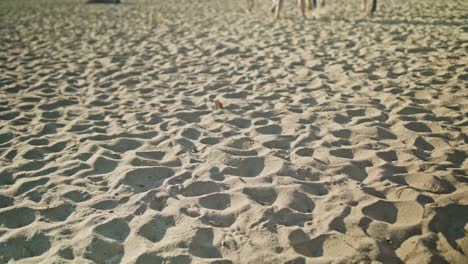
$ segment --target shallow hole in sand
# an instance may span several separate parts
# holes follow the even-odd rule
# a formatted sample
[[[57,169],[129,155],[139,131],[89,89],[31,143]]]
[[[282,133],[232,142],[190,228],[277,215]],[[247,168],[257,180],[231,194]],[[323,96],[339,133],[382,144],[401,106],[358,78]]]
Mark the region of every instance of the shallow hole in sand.
[[[408,225],[417,223],[422,220],[423,212],[423,207],[419,203],[415,201],[393,202],[383,200],[379,200],[379,201],[367,206],[362,209],[363,214],[373,219],[391,224],[406,224]]]
[[[141,168],[134,169],[126,173],[122,179],[122,183],[126,185],[130,186],[135,190],[139,192],[150,190],[158,187],[162,185],[163,180],[169,178],[174,174],[174,170],[167,167],[147,167]]]
[[[195,181],[197,182],[193,182],[188,185],[183,189],[182,194],[187,197],[200,196],[212,193],[218,192],[222,189],[221,188],[217,183],[210,181]]]
[[[139,231],[138,229],[138,234],[153,242],[157,242],[162,240],[164,237],[166,233],[167,229],[175,225],[175,221],[173,217],[161,216],[160,217],[159,215],[154,218],[140,227]]]
[[[1,225],[7,228],[19,228],[30,224],[34,222],[36,218],[35,215],[35,210],[32,209],[27,207],[17,207],[19,208],[14,208],[1,212],[0,213],[0,225]]]
[[[43,215],[49,220],[58,222],[65,221],[74,211],[74,206],[68,203],[64,203],[64,204],[44,210]]]
[[[50,239],[46,236],[42,234],[35,234],[30,237],[28,237],[21,235],[9,239],[4,242],[0,243],[0,255],[3,262],[4,259],[7,263],[10,260],[16,260],[38,256],[42,255],[49,250],[51,246]]]
[[[272,205],[275,201],[277,197],[277,194],[275,189],[274,188],[266,187],[253,187],[251,188],[243,188],[242,192],[247,195],[254,201],[262,205]]]
[[[94,232],[108,238],[118,241],[123,242],[127,237],[130,233],[130,228],[125,220],[118,218],[116,218],[97,226],[94,228]]]
[[[200,205],[206,208],[216,210],[223,210],[229,207],[231,202],[230,195],[225,193],[214,193],[199,198],[199,201]]]

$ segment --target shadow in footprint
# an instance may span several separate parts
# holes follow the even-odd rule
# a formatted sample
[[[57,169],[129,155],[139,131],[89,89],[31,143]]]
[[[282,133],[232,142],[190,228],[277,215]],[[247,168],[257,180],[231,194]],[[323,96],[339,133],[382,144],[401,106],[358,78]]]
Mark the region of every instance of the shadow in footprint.
[[[163,257],[159,256],[162,254],[155,252],[151,252],[149,253],[145,253],[139,256],[136,261],[136,264],[188,264],[192,263],[192,260],[190,256],[186,255],[181,255],[170,257]]]
[[[298,226],[303,227],[306,222],[312,220],[312,215],[308,213],[302,213],[294,211],[289,208],[282,208],[278,210],[274,209],[270,209],[266,210],[263,216],[264,220],[265,218],[269,224],[277,225],[275,224],[286,226]]]
[[[123,138],[125,139],[118,139],[115,143],[108,145],[103,145],[103,147],[112,151],[119,153],[123,153],[127,151],[133,150],[139,148],[142,144],[141,142],[136,140],[131,139],[127,139]]]
[[[143,168],[134,169],[126,173],[122,180],[122,183],[131,187],[137,192],[141,192],[153,189],[161,186],[162,182],[166,179],[174,175],[174,170],[167,167],[149,167]]]
[[[138,234],[155,243],[161,241],[164,237],[166,233],[169,228],[175,225],[175,221],[173,217],[160,216],[158,215],[145,224],[141,226],[139,230],[138,229]]]
[[[187,197],[200,196],[207,194],[218,192],[221,190],[221,187],[216,183],[212,181],[197,181],[191,183],[184,188],[182,194]]]
[[[402,185],[406,185],[418,190],[438,194],[445,194],[453,192],[456,190],[455,187],[445,180],[436,176],[428,175],[425,172],[423,173],[405,174],[389,177],[389,180],[398,184]]]
[[[307,235],[301,230],[301,232],[293,232],[289,235],[289,239],[293,245],[293,249],[299,254],[309,257],[320,257],[329,255],[333,254],[334,257],[338,256],[342,256],[342,257],[355,255],[357,252],[355,248],[351,246],[344,236],[338,233],[327,234],[323,234],[317,237],[312,239],[308,239]]]
[[[214,237],[213,230],[210,228],[202,228],[197,230],[191,241],[189,245],[189,252],[198,257],[203,258],[221,258],[222,256],[218,249],[214,247],[213,243]]]
[[[468,156],[466,152],[457,150],[453,151],[455,152],[449,153],[447,155],[447,160],[457,166],[460,167],[464,162]]]
[[[285,206],[286,207],[301,213],[310,213],[314,210],[315,206],[315,204],[305,193],[297,191],[295,191],[291,194],[290,192],[286,197],[282,197],[281,201]]]
[[[14,135],[11,133],[2,133],[4,134],[0,134],[0,145],[5,143],[8,142],[14,138]]]
[[[22,235],[16,236],[5,241],[0,243],[0,252],[1,260],[7,263],[11,260],[16,260],[38,256],[42,255],[49,250],[51,246],[50,239],[46,236],[42,234],[36,234],[31,237],[26,237]]]
[[[426,151],[430,151],[434,150],[434,146],[424,139],[424,138],[420,136],[418,137],[417,137],[413,145],[418,149]]]
[[[44,216],[48,219],[52,221],[58,222],[65,221],[74,211],[74,206],[68,203],[65,203],[58,206],[46,209],[43,213]]]
[[[108,238],[118,241],[123,242],[127,237],[130,233],[130,229],[126,221],[122,219],[118,218],[109,221],[103,224],[99,225],[94,228],[94,232]]]
[[[242,129],[249,128],[251,125],[251,121],[247,119],[239,118],[234,118],[234,119],[226,121],[229,124],[231,124],[238,127]]]
[[[395,151],[391,150],[392,151],[385,151],[377,152],[376,155],[380,158],[385,161],[390,162],[398,160],[398,159],[397,155]]]
[[[397,219],[398,210],[397,209],[394,205],[393,203],[380,200],[380,201],[377,202],[363,208],[362,210],[364,215],[366,215],[373,219],[392,224],[396,223]]]
[[[205,137],[201,139],[200,138],[199,142],[206,145],[215,145],[221,142],[222,141],[218,138],[212,137]]]
[[[0,208],[3,208],[8,207],[13,205],[15,200],[11,197],[10,196],[0,195]]]
[[[395,224],[416,225],[420,223],[423,217],[424,208],[421,204],[416,201],[401,201],[395,202],[384,200],[380,200],[367,206],[362,209],[363,214],[372,219],[389,224]]]
[[[99,236],[94,236],[90,244],[86,248],[84,255],[85,258],[92,260],[97,263],[115,264],[119,263],[122,258],[124,254],[124,247],[119,242]]]
[[[346,233],[346,227],[344,221],[345,218],[350,215],[351,211],[351,207],[347,206],[340,215],[335,218],[331,221],[329,225],[330,229],[335,230],[341,233]]]
[[[457,250],[461,250],[456,241],[465,237],[464,230],[468,221],[468,205],[451,204],[445,207],[435,209],[435,216],[431,220],[429,224],[429,229],[436,233],[441,232],[453,248]]]
[[[74,190],[63,194],[63,197],[72,201],[76,203],[82,202],[87,200],[91,198],[91,195],[87,192],[80,190]]]
[[[251,188],[245,188],[241,191],[245,194],[251,199],[256,202],[262,205],[272,205],[275,201],[277,198],[277,194],[274,188],[262,187],[253,187]]]
[[[361,162],[356,161],[352,161],[351,164],[346,165],[341,167],[337,172],[346,175],[350,178],[354,180],[362,182],[363,181],[368,177],[368,172],[367,174],[366,167],[372,166],[372,163],[369,161],[359,161]]]
[[[73,260],[75,257],[73,250],[71,247],[69,247],[61,249],[58,251],[58,255],[63,258],[67,260]]]
[[[332,131],[333,136],[338,137],[336,138],[349,139],[351,136],[351,130],[347,129],[342,129],[338,130]]]
[[[105,174],[111,172],[115,170],[117,166],[117,162],[113,160],[105,158],[106,157],[100,157],[98,158],[97,158],[93,165],[94,173],[99,174]]]
[[[281,126],[272,124],[273,125],[267,125],[256,128],[256,131],[261,134],[271,135],[274,134],[281,134],[282,132],[282,130]]]
[[[213,193],[215,194],[210,194],[199,198],[199,201],[200,205],[206,208],[214,210],[223,210],[229,207],[231,202],[230,195],[225,193]]]
[[[109,210],[113,209],[118,206],[119,203],[117,201],[113,200],[103,200],[98,202],[97,202],[91,205],[92,208],[100,210]]]
[[[280,149],[287,150],[291,147],[290,146],[289,142],[285,141],[278,140],[274,139],[276,140],[272,140],[264,142],[263,145],[264,146],[271,149]]]
[[[301,157],[312,157],[314,153],[314,150],[311,148],[304,147],[302,148],[298,148],[295,152],[295,154]]]
[[[330,151],[330,155],[337,157],[349,159],[352,159],[354,157],[353,153],[351,149],[335,149]]]
[[[335,123],[342,124],[346,124],[350,122],[351,121],[351,117],[344,115],[340,114],[336,114],[336,115],[333,120]]]
[[[200,219],[204,224],[216,227],[226,228],[232,226],[236,219],[236,216],[233,214],[227,214],[220,212],[215,212],[211,211],[204,214]]]
[[[136,152],[136,155],[139,157],[151,160],[155,160],[159,161],[163,159],[166,154],[166,152],[160,151],[149,151],[147,152]]]
[[[226,174],[242,177],[255,177],[261,174],[265,167],[265,162],[263,157],[246,157],[244,158],[234,159],[229,163],[230,167],[227,167],[225,171]]]
[[[3,226],[7,228],[19,228],[30,224],[35,221],[35,210],[32,209],[27,207],[21,207],[17,208],[13,208],[9,210],[1,212],[0,215],[0,226]]]
[[[408,129],[415,132],[424,133],[432,132],[432,131],[425,123],[417,122],[410,122],[404,125],[407,129]]]
[[[161,264],[166,263],[164,258],[160,256],[156,253],[144,253],[137,258],[136,263],[137,264]]]
[[[184,137],[193,140],[198,140],[201,134],[201,132],[196,129],[192,128],[184,128],[181,134]]]
[[[393,133],[387,129],[381,127],[377,127],[377,138],[378,140],[393,139],[397,139],[397,136]]]
[[[425,114],[431,114],[433,113],[429,110],[428,110],[421,108],[412,107],[408,106],[409,107],[405,107],[399,111],[398,112],[397,114],[402,115],[408,115]]]

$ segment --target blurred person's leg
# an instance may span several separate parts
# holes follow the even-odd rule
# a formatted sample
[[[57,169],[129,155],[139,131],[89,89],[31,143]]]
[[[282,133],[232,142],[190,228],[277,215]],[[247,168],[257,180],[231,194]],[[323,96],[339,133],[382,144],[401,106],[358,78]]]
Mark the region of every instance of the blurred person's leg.
[[[371,14],[375,12],[377,8],[377,0],[372,0],[372,5],[370,9]]]
[[[246,2],[247,8],[247,12],[250,13],[253,9],[254,4],[254,0],[246,0],[247,4]]]
[[[371,5],[369,8],[368,1],[369,0],[363,0],[363,10],[367,12],[368,14],[372,14],[376,11],[377,7],[377,0],[371,0]]]
[[[309,1],[307,0],[298,0],[298,4],[301,12],[301,15],[299,19],[299,23],[300,23],[302,27],[305,21],[306,11],[306,1]]]
[[[305,15],[305,0],[298,0],[298,4],[300,8],[301,14],[301,15],[304,19]]]
[[[276,0],[275,13],[275,19],[278,19],[279,18],[283,3],[283,0]]]
[[[313,0],[306,0],[307,11],[308,10],[310,11],[313,10],[314,6],[313,5]]]

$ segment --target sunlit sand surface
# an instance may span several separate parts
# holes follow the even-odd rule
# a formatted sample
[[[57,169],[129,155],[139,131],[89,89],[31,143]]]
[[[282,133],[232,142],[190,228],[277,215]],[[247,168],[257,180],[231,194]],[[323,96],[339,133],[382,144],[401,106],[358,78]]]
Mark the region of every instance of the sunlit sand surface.
[[[309,14],[303,26],[299,25],[298,12],[291,0],[286,1],[283,19],[273,22],[269,1],[263,1],[247,15],[244,1],[209,0],[201,1],[125,1],[119,5],[87,4],[70,0],[1,0],[0,11],[0,263],[304,263],[468,263],[468,238],[464,238],[468,219],[468,98],[468,34],[467,1],[404,0],[382,1],[375,15],[367,18],[360,9],[360,1],[329,0],[325,8]]]

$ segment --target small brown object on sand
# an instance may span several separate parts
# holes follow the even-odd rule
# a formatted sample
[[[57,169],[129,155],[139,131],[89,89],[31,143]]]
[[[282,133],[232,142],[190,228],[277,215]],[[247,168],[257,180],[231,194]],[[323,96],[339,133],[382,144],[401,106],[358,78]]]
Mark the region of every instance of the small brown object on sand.
[[[215,109],[222,109],[223,108],[223,104],[218,100],[215,100],[214,105],[215,103]]]

